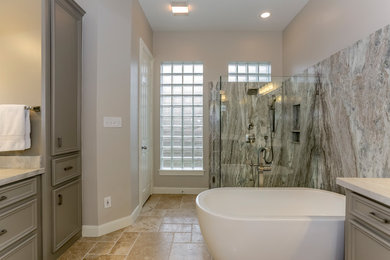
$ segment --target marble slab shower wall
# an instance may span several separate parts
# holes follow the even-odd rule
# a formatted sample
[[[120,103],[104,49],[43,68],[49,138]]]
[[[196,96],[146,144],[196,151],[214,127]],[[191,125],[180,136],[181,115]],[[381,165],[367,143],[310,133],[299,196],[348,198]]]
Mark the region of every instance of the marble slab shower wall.
[[[318,177],[323,180],[323,188],[330,190],[338,191],[335,181],[336,177],[390,177],[390,34],[390,26],[386,26],[364,39],[359,41],[352,46],[337,53],[309,69],[318,72],[321,76],[321,87],[319,93],[319,127],[320,137],[319,144],[321,155],[319,165]]]
[[[255,186],[255,174],[248,164],[257,160],[256,150],[261,146],[268,145],[265,136],[270,136],[269,111],[270,100],[276,97],[276,126],[273,135],[274,158],[272,172],[266,173],[264,185],[270,187],[312,187],[339,192],[343,192],[336,184],[336,177],[390,177],[390,26],[387,26],[364,39],[309,68],[301,75],[284,80],[276,90],[266,95],[247,96],[247,88],[260,87],[254,83],[231,83],[223,82],[221,87],[226,98],[221,104],[221,118],[213,117],[217,121],[212,124],[211,132],[221,130],[221,143],[214,152],[221,152],[221,186]],[[245,136],[248,132],[247,126],[251,122],[255,125],[253,131],[257,140],[251,144],[245,143]],[[299,110],[299,129],[295,129],[297,124],[296,119],[297,110]],[[222,129],[215,128],[220,124]]]
[[[316,78],[306,73],[303,75],[289,78],[283,82],[281,103],[276,131],[274,150],[274,157],[271,174],[266,172],[264,186],[271,187],[299,187],[318,186],[318,179],[317,181],[319,156],[318,145],[318,99],[317,95],[319,86]],[[295,118],[293,110],[299,109],[299,118]]]
[[[285,165],[289,170],[289,174],[284,174],[282,170],[276,169],[267,178],[266,186],[298,186],[319,188],[339,192],[344,192],[336,184],[336,177],[390,177],[390,38],[390,26],[386,26],[364,39],[307,69],[304,77],[293,77],[286,81],[284,88],[283,114],[281,134],[281,142],[280,153],[274,163],[275,169]],[[288,111],[292,105],[289,99],[300,99],[301,105],[301,139],[299,145],[287,141],[287,137],[292,113]],[[310,75],[317,75],[314,82]]]
[[[224,98],[221,104],[221,186],[228,186],[251,187],[258,185],[258,176],[255,167],[250,167],[251,163],[258,164],[258,156],[257,152],[260,147],[270,147],[272,141],[273,153],[268,153],[268,159],[273,159],[272,171],[265,175],[264,185],[269,187],[278,186],[306,186],[317,179],[311,176],[316,176],[317,170],[318,154],[315,143],[317,139],[313,136],[319,125],[314,123],[318,115],[316,103],[317,84],[315,78],[306,76],[292,77],[285,81],[273,80],[273,91],[262,95],[248,95],[248,89],[255,88],[261,88],[267,83],[232,83],[224,82],[221,87]],[[294,123],[293,109],[297,104],[300,108],[299,131],[300,141],[293,141]],[[273,132],[271,126],[271,105],[274,101],[275,113],[275,127]],[[248,134],[254,134],[256,140],[252,143],[247,143],[244,137]],[[247,129],[250,122],[254,126],[252,130]]]
[[[221,186],[227,187],[231,186],[250,187],[255,186],[258,180],[255,168],[249,165],[257,163],[257,151],[259,147],[267,145],[271,140],[271,134],[273,138],[276,133],[271,133],[269,107],[272,99],[281,100],[282,89],[277,85],[271,95],[248,95],[248,89],[258,89],[265,83],[241,83],[223,82],[221,86],[223,97],[221,101],[221,116],[220,120],[221,128]],[[251,143],[246,142],[246,134],[255,136],[255,141]],[[253,129],[248,129],[249,124],[253,124]],[[276,102],[275,106],[280,106],[280,102]],[[276,120],[276,130],[278,123],[281,120]],[[281,111],[277,107],[276,111]],[[277,113],[276,117],[280,117]]]
[[[275,170],[266,179],[266,186],[298,186],[319,188],[339,192],[343,190],[336,185],[336,177],[390,177],[390,37],[390,26],[386,26],[364,39],[309,68],[304,72],[306,76],[293,77],[284,82],[284,98],[282,112],[281,144],[280,151],[274,163]],[[288,141],[288,135],[290,130],[292,117],[291,108],[299,100],[301,107],[301,139],[298,145]],[[279,167],[288,169],[287,175]],[[317,75],[314,82],[310,75]]]

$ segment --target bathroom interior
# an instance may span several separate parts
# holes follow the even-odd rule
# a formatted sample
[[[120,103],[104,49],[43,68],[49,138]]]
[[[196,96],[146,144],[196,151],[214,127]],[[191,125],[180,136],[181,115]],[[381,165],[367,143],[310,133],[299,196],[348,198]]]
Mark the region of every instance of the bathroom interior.
[[[240,0],[0,0],[0,259],[10,260],[93,259],[308,260],[390,260],[390,2],[386,0]]]

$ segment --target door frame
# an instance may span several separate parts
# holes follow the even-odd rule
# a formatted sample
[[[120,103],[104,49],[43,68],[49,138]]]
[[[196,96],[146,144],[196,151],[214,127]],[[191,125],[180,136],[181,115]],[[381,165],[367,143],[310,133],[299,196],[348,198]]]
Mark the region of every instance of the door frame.
[[[139,181],[138,185],[139,191],[139,205],[142,209],[141,201],[142,197],[141,181],[140,160],[142,155],[142,151],[141,146],[142,146],[142,142],[140,134],[140,99],[141,77],[141,72],[140,68],[141,60],[141,53],[144,51],[151,59],[152,64],[151,69],[151,88],[153,88],[154,68],[154,58],[151,52],[141,37],[140,38],[139,43],[138,76],[138,116],[138,170],[138,175]],[[153,187],[154,182],[153,180],[153,158],[152,162],[151,181],[151,190]],[[150,146],[150,152],[153,156],[154,154],[154,146],[153,141]],[[151,110],[152,116],[152,122],[153,120],[153,106]],[[153,94],[151,98],[153,104]],[[152,139],[153,137],[153,132],[152,134]],[[151,90],[151,94],[153,93]]]

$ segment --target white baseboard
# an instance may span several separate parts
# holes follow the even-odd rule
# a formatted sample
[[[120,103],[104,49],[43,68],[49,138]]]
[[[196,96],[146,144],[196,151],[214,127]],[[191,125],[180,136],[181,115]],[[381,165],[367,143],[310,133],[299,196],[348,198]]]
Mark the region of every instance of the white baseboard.
[[[138,205],[134,210],[131,215],[97,226],[91,225],[83,225],[82,228],[82,236],[85,237],[98,237],[115,231],[133,224],[139,215],[142,208]]]
[[[115,231],[133,224],[139,215],[142,207],[138,205],[131,215],[100,225],[82,225],[82,237],[98,237]],[[152,192],[154,194],[198,194],[208,189],[209,188],[188,188],[166,187],[153,187]]]
[[[208,190],[208,188],[190,188],[164,187],[153,187],[152,192],[154,194],[198,194],[206,190]]]

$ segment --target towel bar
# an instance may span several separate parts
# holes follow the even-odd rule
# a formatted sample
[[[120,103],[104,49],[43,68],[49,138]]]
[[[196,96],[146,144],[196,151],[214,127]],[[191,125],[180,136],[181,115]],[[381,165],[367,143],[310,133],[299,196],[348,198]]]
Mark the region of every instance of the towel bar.
[[[26,110],[30,110],[36,112],[41,112],[40,106],[26,106],[25,108]]]

